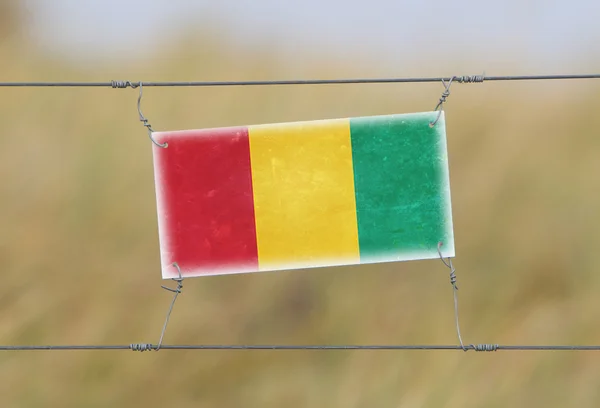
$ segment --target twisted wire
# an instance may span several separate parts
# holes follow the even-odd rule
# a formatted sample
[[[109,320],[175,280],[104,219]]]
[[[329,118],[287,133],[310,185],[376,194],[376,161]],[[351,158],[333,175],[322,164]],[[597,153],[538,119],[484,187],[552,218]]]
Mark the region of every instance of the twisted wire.
[[[454,81],[460,83],[479,83],[484,82],[485,78],[486,79],[484,75],[474,75],[472,76],[462,76],[456,77],[455,76]]]
[[[141,82],[136,86],[139,86],[139,94],[137,102],[137,107],[139,116],[139,120],[142,122],[143,126],[147,128],[148,136],[152,142],[154,144],[159,147],[164,148],[168,147],[168,143],[166,142],[162,144],[156,141],[153,136],[153,130],[147,118],[143,114],[141,110],[141,102],[143,94],[143,86]],[[130,85],[132,84],[128,81],[113,81],[113,84],[117,87],[126,87],[128,83]]]

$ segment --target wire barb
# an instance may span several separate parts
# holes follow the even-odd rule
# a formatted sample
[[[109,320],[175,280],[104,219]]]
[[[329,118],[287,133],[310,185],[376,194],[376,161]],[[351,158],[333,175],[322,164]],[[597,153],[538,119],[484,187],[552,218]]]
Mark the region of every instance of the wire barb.
[[[161,285],[163,289],[173,292],[174,296],[170,305],[164,324],[158,344],[154,350],[159,351],[161,347],[163,339],[173,308],[178,296],[182,292],[183,284],[183,279],[179,265],[176,262],[172,264],[178,270],[178,278],[172,278],[173,281],[177,282],[177,287],[174,289]]]
[[[147,118],[145,118],[141,110],[141,103],[143,92],[143,85],[140,81],[137,86],[139,86],[139,95],[137,103],[137,107],[139,116],[139,119],[148,130],[148,135],[150,139],[155,145],[159,147],[164,148],[168,147],[168,143],[166,142],[163,144],[158,143],[153,137],[153,130]],[[113,84],[122,85],[122,82],[114,81],[113,80]]]

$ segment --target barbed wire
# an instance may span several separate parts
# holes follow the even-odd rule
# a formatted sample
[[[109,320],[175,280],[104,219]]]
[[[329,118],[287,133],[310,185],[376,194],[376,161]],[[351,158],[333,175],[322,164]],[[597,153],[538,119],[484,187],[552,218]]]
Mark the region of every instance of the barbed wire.
[[[475,75],[442,77],[417,77],[375,78],[327,79],[285,80],[213,81],[167,81],[161,82],[151,81],[147,82],[139,81],[123,81],[115,80],[108,82],[0,82],[0,87],[106,87],[123,89],[124,88],[136,88],[142,85],[146,87],[202,87],[225,86],[259,86],[282,85],[313,85],[336,84],[365,84],[388,83],[420,83],[447,82],[451,81],[461,83],[480,83],[486,81],[513,81],[536,80],[558,80],[581,79],[600,79],[600,74],[560,74],[556,75],[530,75],[496,76]]]

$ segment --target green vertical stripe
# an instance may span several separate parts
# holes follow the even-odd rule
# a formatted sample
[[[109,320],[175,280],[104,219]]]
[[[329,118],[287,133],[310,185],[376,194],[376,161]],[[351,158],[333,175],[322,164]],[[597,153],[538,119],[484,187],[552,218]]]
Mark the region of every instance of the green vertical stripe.
[[[454,252],[444,118],[444,114],[433,128],[428,125],[437,117],[437,112],[356,118],[350,120],[351,137],[359,240],[361,262],[370,262],[437,257],[437,243],[443,241],[444,255],[454,256]]]

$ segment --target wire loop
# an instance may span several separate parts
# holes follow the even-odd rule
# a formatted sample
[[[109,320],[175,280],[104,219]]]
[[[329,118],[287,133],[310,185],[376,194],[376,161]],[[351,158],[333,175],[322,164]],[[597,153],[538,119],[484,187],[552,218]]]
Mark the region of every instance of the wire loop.
[[[159,147],[164,148],[168,147],[168,143],[166,142],[163,144],[158,143],[153,137],[153,130],[147,118],[144,117],[141,110],[141,101],[143,93],[143,86],[142,82],[138,82],[139,90],[139,95],[137,105],[139,115],[139,119],[148,130],[148,135],[150,139],[155,145]],[[117,81],[113,81],[113,83],[117,82],[117,85],[122,85]]]
[[[178,278],[172,278],[173,281],[177,282],[177,287],[174,289],[161,285],[163,289],[173,292],[174,296],[169,308],[164,324],[158,344],[154,350],[159,351],[162,344],[163,339],[175,302],[178,296],[182,292],[183,284],[183,279],[179,265],[176,262],[172,264],[178,270]]]
[[[449,81],[447,84],[443,78],[441,81],[445,88],[440,98],[438,103],[435,108],[434,111],[438,111],[438,114],[436,119],[432,122],[429,123],[430,127],[434,127],[440,119],[443,108],[443,105],[446,101],[450,94],[450,87],[452,83],[457,77],[453,76]]]
[[[463,351],[473,350],[479,352],[484,352],[497,351],[500,346],[496,344],[476,344],[478,345],[471,344],[466,346],[464,345],[460,331],[459,319],[458,304],[458,298],[457,294],[458,290],[456,274],[451,258],[447,258],[448,261],[444,260],[441,252],[442,242],[439,242],[437,248],[439,256],[444,265],[450,269],[450,282],[453,288],[455,321],[457,335],[461,347]]]
[[[457,280],[454,266],[452,265],[452,261],[449,257],[447,263],[442,256],[441,249],[443,243],[439,241],[437,248],[438,253],[440,258],[444,265],[450,269],[450,282],[453,288],[454,302],[455,323],[458,338],[461,348],[466,352],[468,348],[464,346],[461,335],[459,323],[458,302],[457,292],[458,292]]]
[[[475,75],[471,76],[455,76],[451,77],[447,83],[442,77],[441,81],[445,88],[434,111],[438,111],[437,117],[434,122],[430,122],[430,127],[434,127],[440,119],[444,104],[450,95],[450,87],[453,81],[460,83],[482,83],[485,79],[485,75]]]

